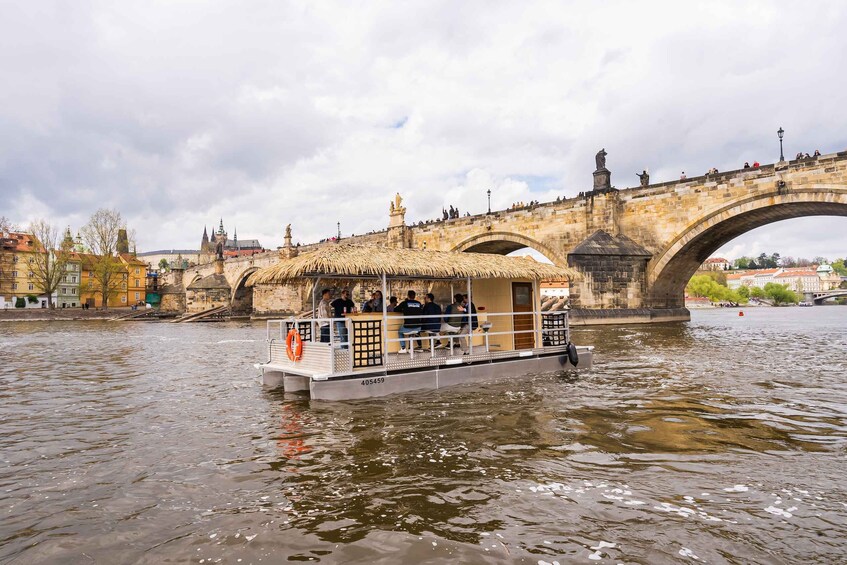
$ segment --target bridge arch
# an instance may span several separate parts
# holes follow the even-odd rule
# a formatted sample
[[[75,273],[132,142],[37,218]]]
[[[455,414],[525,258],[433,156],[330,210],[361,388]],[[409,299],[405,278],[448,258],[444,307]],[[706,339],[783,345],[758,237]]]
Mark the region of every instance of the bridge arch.
[[[520,234],[502,231],[491,231],[469,237],[453,247],[450,251],[488,253],[505,255],[514,251],[527,247],[531,248],[541,253],[556,265],[564,266],[568,264],[566,258],[546,245],[538,241]]]
[[[847,216],[847,188],[836,185],[817,185],[813,187],[760,193],[722,208],[698,220],[675,238],[650,261],[648,269],[649,306],[656,308],[676,308],[684,306],[684,289],[689,279],[709,256],[726,243],[751,230],[772,223],[788,219],[818,215]]]
[[[259,267],[252,266],[245,269],[233,279],[235,284],[231,284],[231,297],[230,301],[233,313],[251,313],[253,308],[253,287],[247,287],[245,284],[250,275],[259,270]]]

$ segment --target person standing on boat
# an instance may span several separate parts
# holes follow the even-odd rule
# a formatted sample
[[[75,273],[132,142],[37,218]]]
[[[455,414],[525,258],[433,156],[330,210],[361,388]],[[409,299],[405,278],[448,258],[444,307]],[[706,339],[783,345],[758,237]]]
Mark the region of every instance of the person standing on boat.
[[[343,289],[341,293],[341,297],[335,300],[331,303],[334,318],[343,318],[347,314],[352,313],[356,311],[355,303],[350,298],[350,294],[348,289]],[[346,344],[348,340],[348,330],[345,320],[335,320],[335,328],[344,349],[349,348]]]
[[[396,296],[391,296],[389,299],[389,303],[386,310],[388,312],[394,312],[397,306],[398,302],[398,300]]]
[[[423,306],[419,301],[415,299],[416,295],[415,290],[409,290],[407,294],[407,299],[402,302],[395,307],[394,311],[403,314],[404,318],[403,324],[399,329],[398,333],[400,340],[400,349],[399,353],[406,353],[407,351],[404,338],[405,334],[417,332],[421,332],[421,321],[419,317],[422,314]],[[410,349],[414,344],[410,343]]]
[[[321,294],[322,298],[318,305],[317,312],[317,318],[322,319],[319,323],[320,329],[320,341],[324,343],[330,343],[330,327],[329,318],[332,318],[332,308],[330,300],[331,294],[331,290],[327,288],[322,290]]]
[[[460,334],[468,336],[478,327],[478,319],[475,305],[471,302],[469,302],[469,298],[466,294],[462,296],[462,305],[467,315],[463,319]],[[465,345],[464,349],[466,352],[469,348],[469,343],[470,337],[464,337]]]

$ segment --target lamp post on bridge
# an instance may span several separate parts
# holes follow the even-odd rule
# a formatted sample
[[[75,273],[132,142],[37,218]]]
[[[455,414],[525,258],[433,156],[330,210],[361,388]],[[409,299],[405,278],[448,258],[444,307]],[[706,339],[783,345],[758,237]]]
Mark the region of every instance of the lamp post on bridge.
[[[783,145],[783,141],[784,131],[782,127],[781,126],[777,132],[780,144],[780,162],[784,162]]]
[[[490,204],[491,190],[489,189],[487,190],[488,204],[488,214],[491,214],[491,202]]]

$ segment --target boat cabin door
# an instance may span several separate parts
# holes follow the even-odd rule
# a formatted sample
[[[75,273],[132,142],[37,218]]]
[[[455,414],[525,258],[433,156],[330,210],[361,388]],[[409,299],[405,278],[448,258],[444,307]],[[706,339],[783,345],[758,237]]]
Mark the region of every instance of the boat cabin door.
[[[534,319],[533,310],[534,300],[532,283],[520,282],[512,282],[512,297],[513,327],[515,332],[527,332],[525,333],[514,333],[514,345],[515,349],[530,349],[534,347]],[[526,311],[526,315],[521,313]]]

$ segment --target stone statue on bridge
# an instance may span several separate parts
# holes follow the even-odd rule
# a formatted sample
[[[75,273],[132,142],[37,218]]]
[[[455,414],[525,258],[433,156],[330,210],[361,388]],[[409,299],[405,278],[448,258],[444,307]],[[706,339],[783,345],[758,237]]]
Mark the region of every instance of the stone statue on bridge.
[[[606,169],[606,157],[607,153],[603,147],[595,156],[596,168],[597,171],[602,171]]]
[[[649,185],[649,174],[645,168],[642,173],[636,173],[640,180],[640,184],[643,188]]]
[[[217,242],[216,249],[216,259],[221,260],[225,259],[224,258],[224,253],[223,251],[224,247],[223,242],[224,241],[220,240]]]
[[[292,224],[287,224],[286,228],[285,229],[285,239],[289,240],[292,238],[291,225]]]

